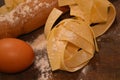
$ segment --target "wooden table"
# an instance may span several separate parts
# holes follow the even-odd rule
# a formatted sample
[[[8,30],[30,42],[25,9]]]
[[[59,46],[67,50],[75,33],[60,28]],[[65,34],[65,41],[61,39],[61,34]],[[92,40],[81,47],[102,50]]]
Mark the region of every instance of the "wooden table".
[[[95,53],[95,55],[93,59],[83,68],[78,71],[72,73],[68,72],[62,71],[59,70],[52,73],[53,74],[52,77],[56,80],[120,80],[120,8],[120,0],[109,0],[115,5],[117,13],[116,19],[112,26],[111,27],[105,34],[98,38],[97,37],[97,41],[99,48],[100,51],[97,53]],[[24,71],[20,73],[12,74],[10,74],[0,73],[0,80],[38,80],[38,74],[40,74],[40,72],[32,67],[35,65],[32,65],[31,67]],[[42,27],[26,35],[19,37],[20,38],[24,40],[29,42],[36,38],[38,36],[43,33],[43,27]],[[42,52],[44,53],[44,49]],[[50,72],[51,74],[51,71]]]

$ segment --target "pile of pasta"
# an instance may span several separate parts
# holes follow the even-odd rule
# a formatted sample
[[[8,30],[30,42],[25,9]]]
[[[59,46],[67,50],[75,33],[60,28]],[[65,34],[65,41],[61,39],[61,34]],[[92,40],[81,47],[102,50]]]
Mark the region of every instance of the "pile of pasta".
[[[3,14],[5,14],[9,12],[13,9],[17,7],[20,3],[27,1],[25,0],[4,0],[5,3],[6,4],[1,7],[0,8],[0,15]]]
[[[76,71],[80,69],[86,65],[94,55],[95,51],[98,51],[97,43],[96,42],[96,38],[106,32],[113,22],[115,18],[116,14],[115,8],[112,3],[111,3],[107,0],[58,0],[59,6],[64,6],[68,5],[70,9],[70,14],[72,17],[61,20],[58,24],[55,25],[56,20],[61,16],[63,12],[55,8],[53,9],[48,18],[45,26],[45,30],[44,30],[47,41],[47,49],[48,55],[53,72],[55,70],[63,70],[67,71],[72,72]]]

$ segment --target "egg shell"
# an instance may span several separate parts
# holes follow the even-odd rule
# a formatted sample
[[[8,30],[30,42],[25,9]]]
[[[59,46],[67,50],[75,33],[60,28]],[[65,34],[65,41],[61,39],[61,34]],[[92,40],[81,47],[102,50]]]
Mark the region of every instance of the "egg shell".
[[[0,72],[11,73],[21,72],[22,71],[26,69],[33,63],[35,55],[34,56],[34,52],[30,45],[23,41],[19,39],[13,38],[3,38],[5,39],[1,39],[0,42]]]

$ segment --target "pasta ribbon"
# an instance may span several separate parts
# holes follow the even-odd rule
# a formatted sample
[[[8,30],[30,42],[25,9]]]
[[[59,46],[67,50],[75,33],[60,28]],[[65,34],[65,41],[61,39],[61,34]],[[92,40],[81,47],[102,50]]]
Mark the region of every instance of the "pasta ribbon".
[[[50,61],[51,66],[53,71],[58,69],[67,71],[72,72],[76,71],[80,69],[85,66],[94,55],[95,51],[98,51],[97,43],[95,38],[101,35],[110,27],[113,22],[115,18],[116,12],[114,6],[107,0],[58,0],[60,6],[62,6],[69,5],[70,9],[70,15],[75,17],[65,19],[60,21],[60,22],[53,27],[53,26],[57,19],[61,16],[62,12],[59,10],[55,8],[52,11],[49,16],[45,26],[45,30],[44,30],[47,40],[47,47],[48,57]],[[92,25],[93,24],[95,25]]]
[[[5,14],[10,11],[16,7],[21,3],[27,1],[25,0],[4,0],[5,3],[6,4],[1,7],[0,8],[0,15],[3,14]]]

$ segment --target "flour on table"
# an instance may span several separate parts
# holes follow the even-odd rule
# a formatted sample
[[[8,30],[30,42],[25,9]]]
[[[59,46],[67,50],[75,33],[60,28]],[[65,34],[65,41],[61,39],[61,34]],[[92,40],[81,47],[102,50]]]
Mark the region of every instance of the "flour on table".
[[[34,50],[35,54],[35,59],[36,57],[34,67],[35,69],[36,67],[39,73],[38,74],[38,79],[36,80],[51,80],[52,78],[52,73],[51,68],[49,64],[49,61],[47,55],[46,46],[46,42],[44,34],[41,34],[30,44]]]

